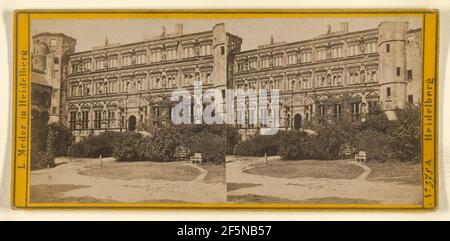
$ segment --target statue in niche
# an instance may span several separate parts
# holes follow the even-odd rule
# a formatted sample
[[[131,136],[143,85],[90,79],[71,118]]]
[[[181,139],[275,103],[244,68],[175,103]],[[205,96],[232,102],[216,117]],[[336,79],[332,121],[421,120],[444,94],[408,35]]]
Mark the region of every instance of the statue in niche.
[[[131,86],[131,91],[134,91],[132,92],[136,91],[136,81],[134,81],[136,80],[132,81]]]
[[[361,69],[360,78],[361,83],[364,83],[365,81],[365,72],[366,71],[362,70]]]

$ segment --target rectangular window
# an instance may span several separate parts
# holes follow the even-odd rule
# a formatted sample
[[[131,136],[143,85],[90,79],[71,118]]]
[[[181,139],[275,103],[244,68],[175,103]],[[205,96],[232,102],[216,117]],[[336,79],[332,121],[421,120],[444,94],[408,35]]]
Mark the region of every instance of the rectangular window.
[[[70,130],[75,130],[76,128],[76,113],[77,112],[73,111],[69,113],[71,114],[70,115],[69,126]]]
[[[294,54],[290,55],[288,55],[288,65],[292,65],[297,63],[297,56]]]
[[[282,56],[277,56],[279,57],[275,57],[273,61],[274,61],[274,66],[278,66],[276,67],[281,66],[283,65],[282,60]]]
[[[414,100],[413,95],[408,95],[408,102],[409,104],[413,104],[414,102]]]
[[[386,53],[389,53],[390,51],[390,44],[386,44]]]
[[[334,107],[334,117],[338,119],[340,119],[341,115],[341,106],[340,104],[336,104]]]
[[[100,129],[101,127],[101,112],[99,109],[98,111],[94,111],[94,128],[96,129]]]
[[[413,78],[412,70],[408,70],[407,73],[407,80],[412,80]]]
[[[225,48],[223,45],[221,48],[221,55],[224,55],[225,53]]]
[[[323,105],[319,105],[319,113],[321,117],[325,116],[325,106]]]
[[[257,61],[255,60],[251,60],[250,63],[250,70],[258,69],[257,68]]]
[[[90,95],[90,83],[84,83],[83,86],[83,95]]]
[[[88,114],[89,116],[89,112],[87,111],[83,111],[82,114],[82,129],[88,129],[89,118]]]
[[[110,58],[108,61],[108,68],[116,68],[117,66],[117,58]]]
[[[396,75],[399,76],[401,75],[401,69],[402,68],[398,67],[396,69]]]
[[[387,97],[391,97],[391,88],[390,87],[386,87],[388,88],[385,90],[387,90],[386,95],[387,93]]]
[[[360,104],[358,103],[353,103],[352,106],[352,119],[353,121],[358,120],[359,120],[360,116]]]
[[[141,53],[137,55],[136,56],[136,64],[145,64],[146,62],[146,55],[145,53]]]

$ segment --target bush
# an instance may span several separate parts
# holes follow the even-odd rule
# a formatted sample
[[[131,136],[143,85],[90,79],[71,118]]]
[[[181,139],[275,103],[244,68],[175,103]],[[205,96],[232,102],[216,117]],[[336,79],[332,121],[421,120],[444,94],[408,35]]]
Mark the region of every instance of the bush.
[[[328,125],[318,130],[317,131],[317,135],[312,136],[310,143],[310,149],[309,151],[312,158],[317,159],[327,160],[336,159],[341,159],[340,153],[341,147],[345,144],[347,140],[347,136],[345,132],[337,126],[332,125]]]
[[[112,156],[114,148],[117,144],[126,134],[118,132],[112,132],[106,131],[96,136],[92,135],[84,139],[79,142],[72,145],[68,148],[68,155],[74,157],[97,157],[101,154],[104,157],[108,157]]]
[[[140,141],[142,137],[143,136],[139,134],[134,132],[127,132],[123,134],[122,134],[121,138],[117,142],[115,146],[114,147],[112,155],[116,160],[121,161],[128,161],[137,160],[138,156],[136,150],[137,146]]]
[[[54,156],[66,156],[68,151],[68,149],[72,143],[74,138],[70,130],[64,125],[60,123],[53,123],[49,125],[49,134],[54,133],[53,139],[51,147],[53,148],[52,152]]]
[[[179,138],[177,138],[177,134],[171,129],[165,129],[160,131],[156,132],[151,136],[141,138],[134,144],[135,146],[136,157],[143,160],[162,161],[173,161],[175,158],[176,149],[180,144]],[[134,143],[130,142],[125,145],[131,145]]]
[[[371,160],[380,160],[385,161],[390,160],[394,158],[394,154],[392,146],[393,138],[389,135],[375,129],[365,129],[355,135],[352,145],[353,144],[356,151],[362,150],[366,151],[368,156],[367,158]]]
[[[277,155],[279,143],[278,142],[280,134],[275,135],[256,135],[247,140],[241,142],[237,144],[236,149],[236,154],[244,156],[263,156],[267,154],[269,156],[273,155]]]
[[[117,160],[124,161],[140,160],[147,161],[172,161],[176,160],[176,150],[182,147],[188,149],[191,155],[197,152],[202,154],[203,162],[208,163],[220,164],[225,162],[225,157],[227,149],[227,145],[226,130],[225,126],[219,125],[168,125],[162,128],[153,130],[147,129],[149,135],[144,137],[135,133],[127,133],[116,146],[113,155]]]
[[[399,160],[404,161],[421,161],[421,141],[420,112],[419,108],[414,106],[410,106],[404,110],[402,110],[397,112],[398,116],[395,127],[390,134],[393,139],[392,144],[392,148],[394,152],[394,157]]]
[[[200,131],[192,135],[188,143],[183,143],[191,150],[191,154],[196,153],[202,153],[202,161],[206,163],[219,164],[225,163],[225,158],[227,150],[227,138],[225,134],[226,128],[220,129],[213,129],[207,128]]]
[[[31,160],[31,170],[36,170],[53,167],[55,166],[54,156],[49,153],[50,152],[44,151],[39,151],[41,152],[34,153]]]
[[[236,128],[231,125],[227,125],[227,147],[227,154],[235,154],[235,149],[240,140],[240,135]]]
[[[34,170],[56,166],[55,165],[54,157],[59,156],[64,156],[67,154],[67,150],[73,139],[71,132],[62,123],[53,123],[49,125],[47,124],[48,120],[46,112],[41,112],[37,110],[33,109],[32,112],[31,144],[31,169]]]
[[[280,140],[284,140],[280,144],[278,148],[278,153],[283,159],[287,160],[291,160],[295,159],[300,160],[310,158],[312,153],[309,144],[313,137],[309,136],[306,132],[302,131],[294,130],[280,134]]]

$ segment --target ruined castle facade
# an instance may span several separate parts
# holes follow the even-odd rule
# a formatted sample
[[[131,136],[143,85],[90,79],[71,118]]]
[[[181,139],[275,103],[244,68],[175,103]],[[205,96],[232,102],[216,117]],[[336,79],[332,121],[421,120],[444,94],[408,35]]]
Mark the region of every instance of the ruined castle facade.
[[[50,122],[63,121],[72,130],[74,135],[79,138],[107,130],[120,131],[134,131],[139,124],[150,123],[159,126],[170,118],[170,106],[164,104],[174,90],[181,87],[192,91],[194,80],[201,80],[204,90],[209,88],[228,89],[278,89],[280,93],[280,129],[300,129],[306,121],[312,121],[314,117],[324,121],[348,115],[357,120],[364,120],[376,106],[393,117],[393,110],[402,109],[409,104],[418,105],[421,101],[422,67],[422,29],[408,29],[408,22],[381,22],[377,28],[353,32],[349,31],[347,23],[342,23],[339,31],[331,31],[311,39],[288,43],[277,43],[271,39],[270,43],[251,50],[241,51],[242,38],[227,32],[224,24],[218,24],[208,31],[184,34],[182,25],[177,25],[174,33],[162,35],[136,43],[124,44],[109,44],[106,39],[103,46],[82,52],[74,52],[76,40],[62,34],[41,33],[33,37],[33,71],[47,77],[42,80],[32,77],[32,83],[40,83],[53,93],[49,101]],[[244,123],[236,125],[243,136],[254,135],[261,125],[249,123],[246,118]],[[252,109],[247,105],[234,110],[247,117]]]

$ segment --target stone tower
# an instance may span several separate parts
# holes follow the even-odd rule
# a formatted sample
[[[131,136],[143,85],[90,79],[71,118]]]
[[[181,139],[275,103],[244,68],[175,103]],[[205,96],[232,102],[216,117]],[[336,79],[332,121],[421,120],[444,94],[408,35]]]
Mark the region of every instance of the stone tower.
[[[404,108],[406,104],[406,36],[408,28],[408,22],[383,22],[379,24],[378,43],[380,79],[380,102],[382,107],[386,112],[389,119],[395,119],[395,110]]]
[[[213,31],[213,42],[212,46],[214,59],[214,83],[215,87],[223,90],[227,88],[228,78],[231,78],[230,74],[230,70],[232,70],[234,58],[234,53],[239,52],[242,43],[242,39],[236,36],[230,34],[226,32],[224,23],[219,23],[214,26]]]
[[[65,121],[66,116],[65,109],[66,92],[67,86],[68,57],[71,54],[75,51],[76,40],[75,39],[60,33],[39,33],[41,34],[34,35],[32,41],[33,46],[32,61],[32,70],[38,72],[45,74],[46,81],[52,88],[51,104],[49,116],[49,123],[61,121]]]

